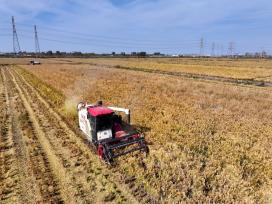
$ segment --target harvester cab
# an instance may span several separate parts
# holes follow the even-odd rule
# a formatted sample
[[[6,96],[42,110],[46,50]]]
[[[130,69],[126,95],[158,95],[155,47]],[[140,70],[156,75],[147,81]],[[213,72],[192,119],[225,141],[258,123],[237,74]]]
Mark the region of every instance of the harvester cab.
[[[82,102],[78,104],[77,108],[78,112],[79,122],[79,126],[81,130],[86,136],[88,140],[94,145],[100,158],[104,160],[110,164],[114,158],[139,150],[148,153],[148,148],[145,141],[143,134],[134,129],[130,123],[130,111],[129,109],[114,107],[107,107],[103,106],[101,101],[96,104],[87,104]],[[124,121],[121,114],[125,115],[126,119]]]

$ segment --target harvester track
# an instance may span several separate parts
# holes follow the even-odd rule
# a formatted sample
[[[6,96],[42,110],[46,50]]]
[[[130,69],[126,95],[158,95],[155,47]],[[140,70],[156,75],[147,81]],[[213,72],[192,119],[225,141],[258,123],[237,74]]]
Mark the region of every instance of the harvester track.
[[[1,68],[1,75],[3,79],[2,84],[5,90],[5,104],[7,118],[4,123],[7,128],[5,128],[1,135],[1,140],[4,140],[3,145],[8,144],[4,147],[9,151],[9,161],[1,163],[1,167],[5,170],[1,172],[4,178],[1,184],[1,203],[43,203],[47,202],[56,203],[62,203],[63,201],[59,193],[59,187],[50,167],[48,160],[37,138],[31,119],[23,106],[23,102],[21,99],[18,91],[11,80],[6,68]],[[6,155],[7,152],[1,152],[1,157]],[[10,175],[11,170],[12,168],[14,173]]]
[[[28,83],[23,77],[19,75],[15,69],[11,69],[12,74],[15,78],[34,111],[41,126],[46,133],[51,146],[58,156],[64,166],[72,172],[74,172],[75,178],[75,182],[79,181],[85,185],[81,186],[83,192],[90,186],[92,190],[92,193],[96,192],[103,195],[104,189],[113,189],[112,193],[103,198],[110,199],[113,197],[120,196],[119,200],[124,201],[122,202],[130,201],[130,203],[159,203],[156,199],[145,191],[143,187],[135,184],[134,180],[122,174],[115,168],[110,169],[106,166],[101,165],[101,162],[98,158],[90,149],[90,145],[86,141],[76,130],[69,126],[67,124],[58,112],[54,110],[46,100],[39,94],[37,90]],[[99,197],[95,201],[101,201]]]
[[[6,80],[1,69],[0,82],[0,123],[1,127],[0,131],[0,171],[1,169],[0,178],[0,201],[4,203],[14,202],[18,202],[19,200],[18,172],[18,166],[16,161],[14,158],[16,157],[15,148],[14,142],[12,136],[12,120],[10,110],[10,104],[9,97],[7,93],[6,84]]]

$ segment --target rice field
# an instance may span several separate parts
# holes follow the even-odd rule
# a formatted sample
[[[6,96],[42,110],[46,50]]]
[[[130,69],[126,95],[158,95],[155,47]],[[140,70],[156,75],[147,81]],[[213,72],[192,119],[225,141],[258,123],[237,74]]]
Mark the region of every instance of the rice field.
[[[45,60],[41,66],[19,65],[15,69],[44,96],[50,103],[68,122],[71,127],[77,128],[76,103],[82,100],[92,102],[103,100],[105,104],[130,108],[132,112],[132,122],[139,129],[145,133],[150,149],[150,155],[146,158],[139,155],[130,155],[118,159],[116,169],[126,175],[135,176],[135,183],[144,186],[147,192],[166,203],[192,202],[213,203],[267,203],[272,202],[272,132],[271,111],[272,93],[270,87],[243,86],[213,81],[204,81],[160,74],[118,69],[118,66],[191,73],[237,78],[271,80],[271,69],[272,61],[266,60],[194,59],[74,59],[53,59]]]

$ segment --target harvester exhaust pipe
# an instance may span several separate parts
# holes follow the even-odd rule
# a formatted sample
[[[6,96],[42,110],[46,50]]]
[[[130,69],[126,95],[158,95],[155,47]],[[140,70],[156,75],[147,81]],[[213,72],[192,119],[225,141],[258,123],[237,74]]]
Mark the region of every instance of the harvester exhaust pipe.
[[[131,121],[130,122],[131,119],[130,114],[130,110],[128,108],[127,117],[127,121],[129,125]]]
[[[103,101],[102,100],[98,100],[100,101],[97,101],[97,106],[102,106],[103,105]]]

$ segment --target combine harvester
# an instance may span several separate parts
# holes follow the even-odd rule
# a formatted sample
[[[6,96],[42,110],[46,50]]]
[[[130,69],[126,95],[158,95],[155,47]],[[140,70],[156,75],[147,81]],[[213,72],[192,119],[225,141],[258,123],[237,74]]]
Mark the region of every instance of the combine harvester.
[[[129,109],[114,107],[106,107],[102,105],[102,101],[100,101],[96,104],[89,104],[80,102],[77,107],[79,120],[79,127],[81,131],[85,134],[88,140],[93,144],[96,149],[97,153],[100,158],[108,163],[112,163],[114,158],[136,151],[142,151],[148,154],[149,150],[145,140],[144,136],[132,127],[130,123],[130,111]],[[121,113],[125,114],[127,119],[125,122],[120,114]]]
[[[42,63],[40,61],[36,60],[30,60],[30,64],[33,65],[40,65]]]

